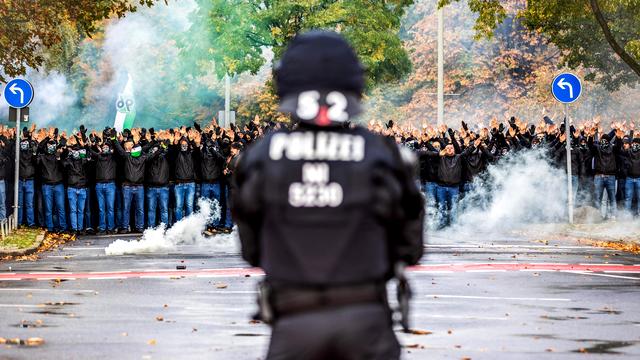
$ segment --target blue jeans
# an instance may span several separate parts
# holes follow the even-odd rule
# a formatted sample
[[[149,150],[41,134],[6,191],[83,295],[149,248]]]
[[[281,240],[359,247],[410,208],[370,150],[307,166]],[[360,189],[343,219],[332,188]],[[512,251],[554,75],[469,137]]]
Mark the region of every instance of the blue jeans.
[[[5,219],[6,217],[6,191],[5,182],[3,178],[1,181],[0,179],[0,220]]]
[[[166,224],[164,225],[169,225],[169,215],[168,211],[169,205],[169,187],[168,186],[164,187],[148,187],[146,192],[147,204],[147,222],[149,227],[156,227],[156,214],[157,206],[159,203],[160,213],[160,222]]]
[[[430,205],[435,204],[437,196],[437,189],[438,185],[436,183],[432,182],[424,182],[423,185],[423,191],[428,205]]]
[[[18,220],[19,224],[23,224],[23,213],[27,212],[26,213],[26,222],[28,226],[35,226],[34,199],[34,192],[35,192],[33,179],[21,179],[19,182],[19,189],[18,196],[19,194],[18,207],[19,205],[18,214]]]
[[[441,224],[443,226],[448,225],[456,221],[457,215],[457,210],[459,195],[459,186],[440,186],[440,184],[437,188],[437,200],[439,204],[439,208],[444,218]]]
[[[67,227],[66,219],[64,186],[62,184],[52,185],[42,184],[42,195],[43,199],[45,223],[48,231],[52,231],[56,230],[65,231]],[[53,216],[54,206],[55,206],[57,218],[57,227],[54,229]]]
[[[201,197],[213,200],[215,200],[217,206],[220,207],[221,205],[221,184],[218,182],[214,183],[203,183],[201,190]],[[220,226],[221,218],[221,213],[218,218],[213,220],[213,226]]]
[[[176,207],[175,205],[175,222],[180,221],[184,216],[188,216],[192,214],[194,209],[195,191],[195,183],[181,183],[175,184],[174,190]],[[183,212],[184,208],[186,208],[186,212]]]
[[[609,202],[609,216],[616,216],[617,210],[615,194],[616,177],[612,175],[597,175],[594,177],[595,195],[595,207],[601,210],[601,206],[603,198],[603,192],[606,191]]]
[[[69,204],[70,220],[70,227],[72,231],[79,231],[84,229],[84,214],[86,202],[87,192],[87,188],[81,188],[67,187],[67,195]]]
[[[132,200],[135,196],[135,226],[136,230],[140,231],[144,230],[144,187],[141,185],[122,185],[123,199],[123,214],[122,225],[123,229],[129,229],[131,205]]]
[[[224,195],[226,200],[225,201],[225,209],[222,211],[225,211],[225,221],[223,225],[225,228],[229,228],[229,229],[233,227],[233,222],[231,213],[230,194],[230,185],[226,184],[225,183],[224,190],[225,188]]]
[[[635,178],[627,177],[625,187],[625,193],[624,206],[626,211],[630,213],[632,212],[632,203],[635,195],[635,197],[637,204],[637,208],[634,214],[635,215],[639,214],[638,208],[640,208],[640,178]]]
[[[105,183],[98,183],[95,185],[97,202],[98,202],[99,220],[98,230],[103,231],[108,230],[113,231],[115,227],[115,220],[114,215],[116,192],[116,187],[115,182],[109,182]]]

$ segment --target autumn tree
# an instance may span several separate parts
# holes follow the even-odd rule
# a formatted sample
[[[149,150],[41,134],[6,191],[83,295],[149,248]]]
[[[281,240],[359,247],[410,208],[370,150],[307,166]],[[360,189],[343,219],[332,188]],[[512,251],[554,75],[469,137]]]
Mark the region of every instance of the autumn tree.
[[[562,65],[571,68],[582,67],[589,70],[586,79],[594,80],[612,90],[617,90],[623,85],[633,85],[640,82],[640,0],[528,0],[526,8],[522,9],[518,15],[529,29],[543,33],[562,51]],[[496,28],[507,16],[503,3],[498,0],[467,0],[469,8],[479,15],[477,19],[475,28],[479,36],[491,36]],[[444,6],[458,0],[440,0],[439,5]]]
[[[102,0],[83,1],[75,0],[58,0],[54,1],[42,0],[19,1],[15,0],[0,1],[0,69],[0,82],[6,82],[5,76],[13,77],[26,74],[27,68],[37,69],[46,63],[48,49],[54,48],[56,54],[64,57],[66,51],[73,51],[73,41],[70,47],[65,48],[59,45],[71,37],[75,37],[79,34],[89,37],[96,29],[96,23],[112,16],[122,17],[128,12],[136,11],[139,5],[151,6],[155,0]]]

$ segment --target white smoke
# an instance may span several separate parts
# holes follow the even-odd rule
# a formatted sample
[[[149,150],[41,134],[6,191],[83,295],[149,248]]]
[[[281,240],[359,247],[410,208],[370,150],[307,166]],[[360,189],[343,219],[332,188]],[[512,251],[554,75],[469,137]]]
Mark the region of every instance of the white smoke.
[[[174,249],[179,245],[205,244],[210,241],[202,235],[208,224],[215,220],[220,218],[221,213],[220,206],[214,201],[203,198],[198,200],[199,210],[175,223],[173,226],[168,229],[162,224],[155,228],[146,229],[141,239],[128,241],[118,239],[105,248],[106,255],[117,255],[160,252],[166,251]]]
[[[565,171],[552,165],[543,150],[527,150],[510,154],[488,167],[484,174],[475,179],[474,184],[475,188],[459,203],[457,222],[450,227],[443,230],[443,233],[459,238],[478,233],[504,233],[522,226],[535,223],[552,224],[566,221],[567,215],[567,179]]]

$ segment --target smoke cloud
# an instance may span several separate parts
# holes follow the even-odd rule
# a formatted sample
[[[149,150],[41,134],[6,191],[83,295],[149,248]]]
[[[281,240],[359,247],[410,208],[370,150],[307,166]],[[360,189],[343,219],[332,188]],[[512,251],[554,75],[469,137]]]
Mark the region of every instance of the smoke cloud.
[[[209,244],[213,241],[203,236],[203,231],[205,231],[208,223],[220,218],[220,208],[217,202],[202,198],[198,202],[199,210],[177,222],[171,227],[167,229],[164,223],[155,228],[146,229],[141,239],[128,241],[118,239],[105,248],[106,255],[117,255],[147,253],[164,252],[175,249],[178,245],[198,245]]]

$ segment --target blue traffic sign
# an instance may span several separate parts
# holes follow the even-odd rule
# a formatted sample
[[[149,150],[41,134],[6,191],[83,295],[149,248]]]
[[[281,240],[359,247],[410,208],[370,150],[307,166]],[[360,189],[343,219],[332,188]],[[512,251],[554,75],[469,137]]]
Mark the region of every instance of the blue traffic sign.
[[[28,81],[21,79],[15,79],[8,82],[4,89],[3,94],[8,104],[12,107],[20,109],[28,106],[31,102],[33,100],[34,92],[32,85]]]
[[[562,103],[572,103],[576,101],[580,96],[582,92],[582,85],[580,79],[575,75],[571,73],[562,73],[554,78],[552,85],[552,93],[556,100]]]

